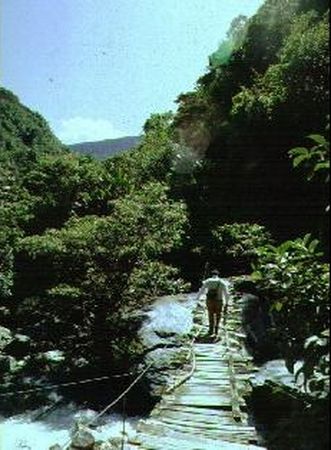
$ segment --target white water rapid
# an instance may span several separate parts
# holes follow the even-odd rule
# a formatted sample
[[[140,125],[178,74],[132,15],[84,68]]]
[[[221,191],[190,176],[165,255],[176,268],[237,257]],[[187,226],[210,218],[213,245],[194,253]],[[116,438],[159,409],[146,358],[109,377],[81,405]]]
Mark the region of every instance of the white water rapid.
[[[70,430],[76,422],[86,423],[94,418],[98,413],[90,409],[79,409],[74,403],[68,405],[60,407],[42,418],[35,420],[34,419],[42,410],[37,410],[14,416],[5,419],[1,418],[0,429],[0,450],[48,450],[49,447],[57,443],[62,446],[66,444],[70,438]],[[107,415],[102,418],[102,424],[96,429],[91,431],[96,440],[106,440],[112,438],[122,439],[122,419],[121,415],[115,414]],[[126,419],[125,431],[128,436],[133,436],[135,431],[135,426],[140,417],[135,417]]]

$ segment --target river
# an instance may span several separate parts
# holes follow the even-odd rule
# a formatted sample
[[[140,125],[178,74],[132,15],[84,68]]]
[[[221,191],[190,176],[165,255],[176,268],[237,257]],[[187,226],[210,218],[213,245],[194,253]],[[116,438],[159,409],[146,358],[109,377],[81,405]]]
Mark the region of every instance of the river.
[[[68,403],[55,409],[51,412],[45,414],[41,417],[43,410],[42,408],[7,418],[0,417],[0,450],[46,450],[52,445],[57,444],[64,446],[70,438],[70,430],[76,422],[88,423],[99,413],[91,409],[85,409],[73,403]],[[185,336],[190,330],[193,324],[192,320],[196,302],[196,292],[186,295],[166,296],[158,299],[150,306],[146,308],[146,318],[143,323],[139,334],[144,343],[146,349],[150,349],[149,358],[154,356],[156,360],[160,360],[160,355],[156,354],[158,350],[154,350],[155,346],[166,343],[175,336]],[[118,414],[102,415],[102,422],[98,422],[98,427],[91,432],[97,440],[118,439],[122,438],[122,417]],[[128,436],[134,435],[136,425],[140,417],[127,418],[125,430]],[[54,393],[54,403],[61,399]]]
[[[56,443],[60,445],[65,445],[70,438],[70,430],[75,422],[87,422],[93,419],[98,413],[90,409],[82,409],[73,403],[71,403],[58,408],[40,420],[34,420],[35,417],[40,414],[42,410],[36,410],[27,412],[1,420],[0,429],[0,450],[46,450],[52,445]],[[110,438],[121,439],[122,435],[123,423],[121,415],[117,414],[111,414],[103,417],[101,425],[96,429],[91,431],[96,440],[106,440]],[[131,417],[126,420],[125,431],[128,436],[133,436],[135,431],[135,427],[140,417]]]

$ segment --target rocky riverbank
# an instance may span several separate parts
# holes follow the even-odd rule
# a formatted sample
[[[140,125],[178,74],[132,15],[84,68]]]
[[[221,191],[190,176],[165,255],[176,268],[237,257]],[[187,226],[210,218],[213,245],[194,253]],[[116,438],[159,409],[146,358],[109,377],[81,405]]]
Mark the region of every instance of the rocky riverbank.
[[[259,366],[259,370],[254,377],[251,394],[247,400],[249,408],[258,431],[268,449],[273,450],[285,450],[289,449],[302,450],[327,450],[329,441],[329,410],[327,398],[315,398],[303,389],[303,375],[294,376],[302,364],[298,362],[294,367],[294,373],[289,372],[282,355],[282,349],[277,340],[277,329],[273,323],[272,315],[266,309],[265,302],[255,293],[243,294],[245,305],[243,312],[243,322],[246,333],[246,343],[250,352]]]
[[[261,370],[263,376],[254,384],[248,404],[253,413],[255,424],[268,449],[273,450],[286,450],[290,449],[301,450],[327,450],[329,446],[329,409],[328,400],[321,398],[314,398],[302,390],[294,380],[294,376],[288,372],[283,361],[269,361]]]
[[[189,349],[189,339],[193,326],[193,313],[197,303],[196,294],[188,294],[158,298],[147,313],[147,317],[138,333],[139,338],[144,346],[145,352],[144,365],[151,365],[150,369],[146,374],[145,379],[149,386],[149,393],[157,400],[165,386],[171,384],[173,378],[176,372],[187,361],[187,353]]]
[[[129,413],[138,409],[146,412],[158,399],[164,387],[170,384],[175,373],[184,364],[193,325],[193,312],[196,306],[196,294],[183,294],[158,298],[139,312],[142,322],[137,335],[140,345],[143,349],[143,359],[138,367],[137,373],[151,365],[145,377],[127,398],[127,408]],[[97,415],[97,409],[86,408],[81,405],[66,402],[65,391],[62,389],[60,397],[54,391],[51,395],[53,399],[62,403],[48,414],[44,408],[36,408],[22,414],[12,416],[2,420],[0,431],[2,438],[2,447],[6,450],[44,450],[57,442],[60,446],[70,439],[70,433],[79,423],[80,433],[76,434],[76,438],[82,439],[87,446],[81,448],[116,448],[117,443],[121,441],[122,433],[122,416],[118,414],[112,415],[106,414],[96,422],[97,428],[89,429],[87,434],[83,424],[89,422]],[[138,418],[134,416],[129,418],[126,427],[126,433],[130,434],[133,430]],[[127,380],[127,384],[133,380]],[[102,447],[98,445],[103,442]]]

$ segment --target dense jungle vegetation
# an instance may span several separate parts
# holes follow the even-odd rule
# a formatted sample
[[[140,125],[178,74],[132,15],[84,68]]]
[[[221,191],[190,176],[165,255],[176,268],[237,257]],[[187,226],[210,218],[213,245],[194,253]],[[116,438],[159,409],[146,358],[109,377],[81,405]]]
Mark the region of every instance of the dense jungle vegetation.
[[[179,95],[177,113],[153,114],[145,123],[141,142],[136,149],[103,161],[73,154],[54,137],[44,119],[22,105],[12,92],[0,88],[1,123],[0,136],[0,300],[0,371],[3,391],[19,386],[29,387],[38,379],[56,381],[120,372],[140,362],[141,349],[135,335],[141,305],[158,295],[181,292],[198,286],[206,262],[219,267],[223,275],[252,274],[251,278],[273,315],[276,335],[288,366],[293,369],[295,361],[303,360],[306,389],[311,398],[323,399],[328,396],[329,325],[327,248],[329,143],[328,138],[328,79],[329,49],[328,3],[324,0],[268,0],[250,20],[242,16],[234,20],[225,40],[209,58],[209,66],[192,91]]]

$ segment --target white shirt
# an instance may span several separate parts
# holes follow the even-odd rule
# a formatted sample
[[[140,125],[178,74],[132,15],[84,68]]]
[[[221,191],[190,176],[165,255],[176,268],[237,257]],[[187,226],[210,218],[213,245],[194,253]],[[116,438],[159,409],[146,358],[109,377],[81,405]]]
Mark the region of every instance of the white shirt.
[[[202,286],[199,292],[199,297],[203,294],[210,289],[217,289],[217,299],[227,303],[229,294],[228,291],[227,285],[224,281],[223,279],[216,275],[213,276],[203,281]]]

